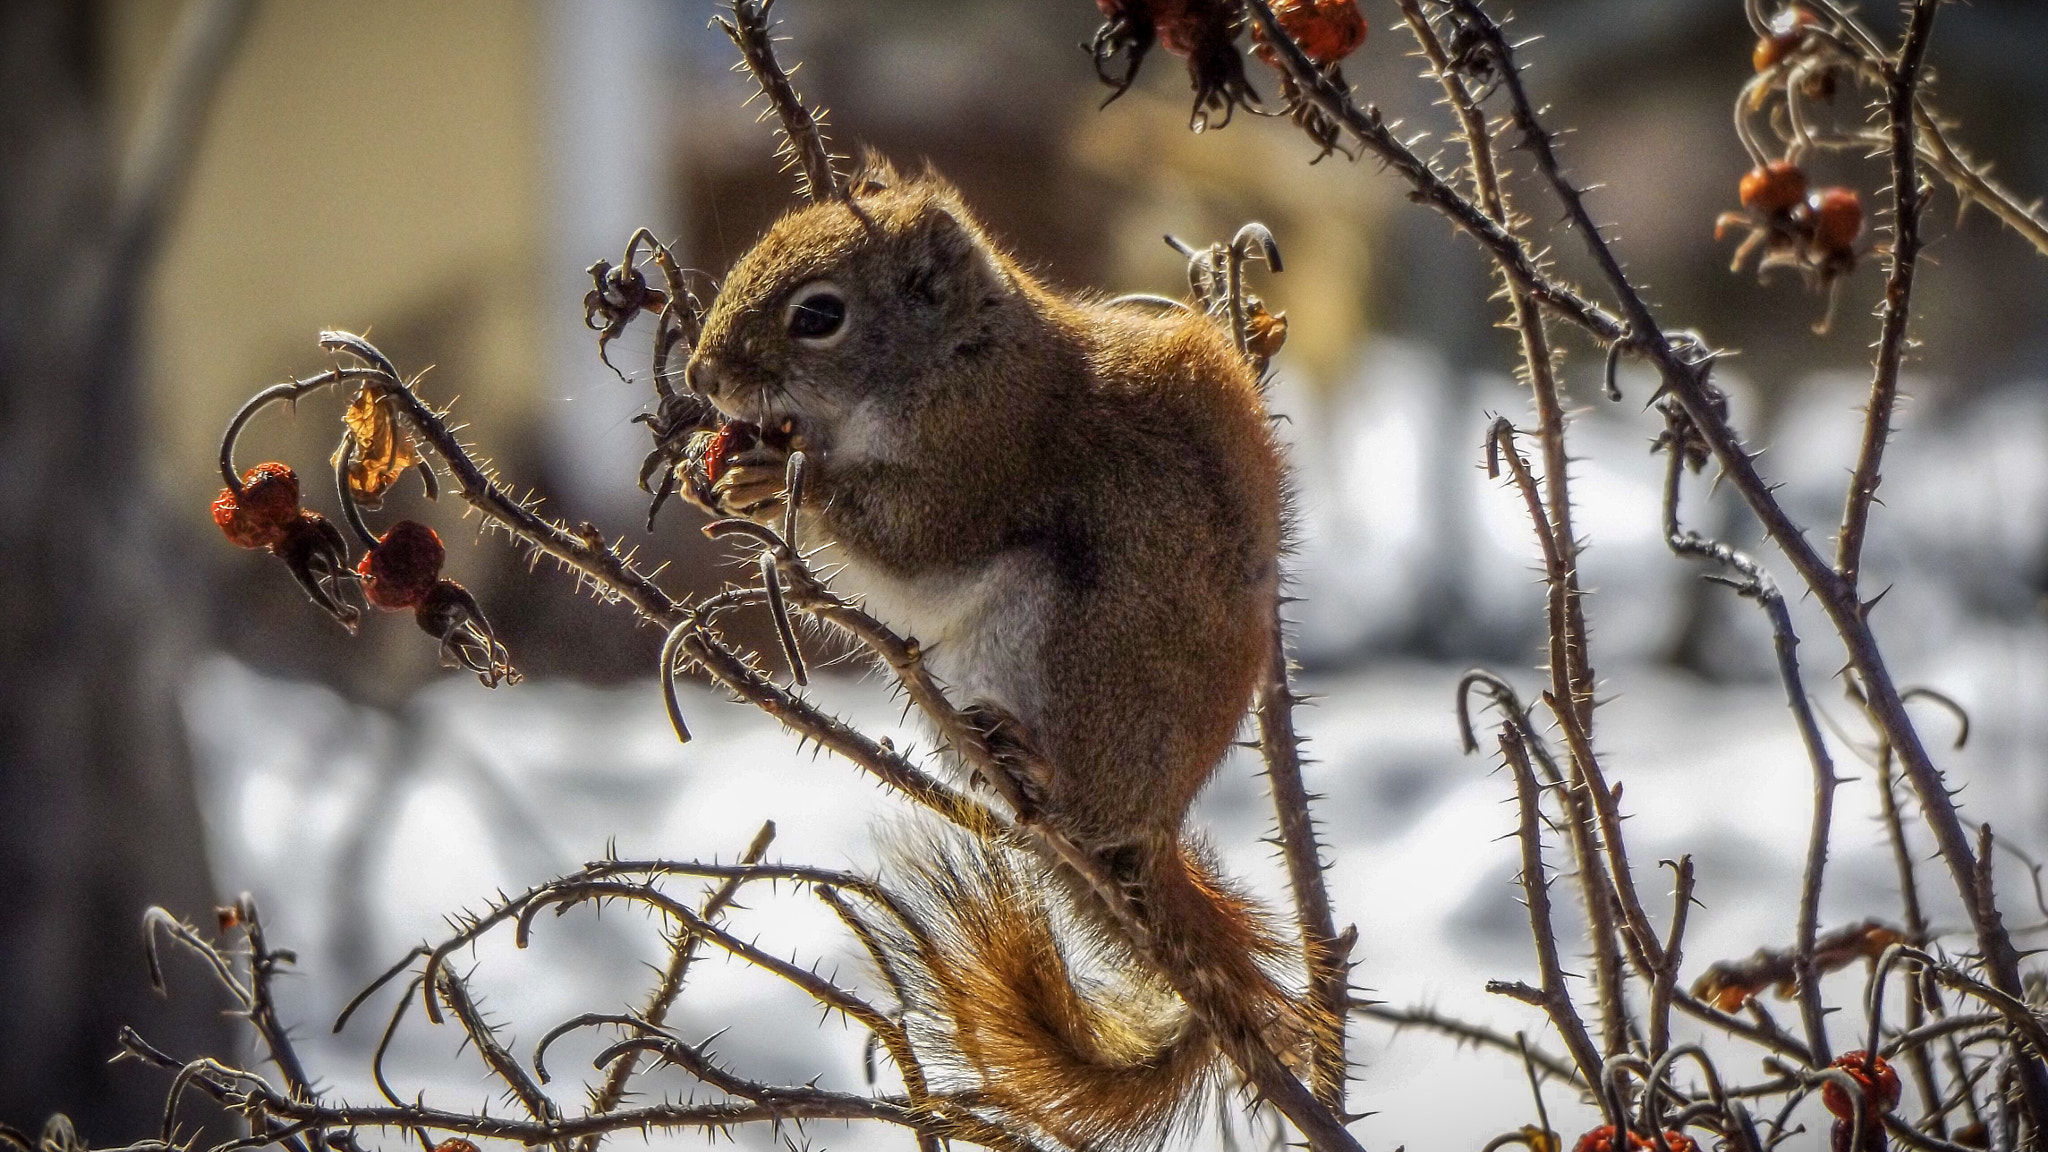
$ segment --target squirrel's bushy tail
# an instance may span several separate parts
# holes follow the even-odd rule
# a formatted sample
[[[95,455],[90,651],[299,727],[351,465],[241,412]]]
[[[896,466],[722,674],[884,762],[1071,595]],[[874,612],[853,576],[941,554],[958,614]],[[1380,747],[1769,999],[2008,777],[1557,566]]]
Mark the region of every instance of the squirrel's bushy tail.
[[[1151,1147],[1192,1116],[1223,1069],[1217,1039],[1195,1019],[1162,978],[1098,917],[1074,912],[1074,889],[1027,848],[959,833],[921,830],[886,870],[901,913],[910,920],[886,950],[912,1035],[935,1087],[949,1080],[991,1109],[1036,1126],[1068,1147],[1112,1150]],[[1219,995],[1243,1008],[1237,1028],[1284,1026],[1294,1009],[1258,963],[1283,950],[1247,899],[1228,889],[1198,857],[1184,848],[1152,870],[1153,915],[1172,926],[1160,943],[1207,974]]]

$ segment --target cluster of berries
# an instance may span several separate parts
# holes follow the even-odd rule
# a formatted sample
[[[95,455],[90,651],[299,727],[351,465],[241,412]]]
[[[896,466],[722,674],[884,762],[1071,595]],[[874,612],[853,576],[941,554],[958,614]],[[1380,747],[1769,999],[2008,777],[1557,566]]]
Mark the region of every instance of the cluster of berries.
[[[1810,190],[1807,175],[1797,163],[1781,160],[1751,169],[1739,182],[1738,195],[1742,210],[1723,214],[1716,222],[1716,239],[1723,239],[1731,228],[1747,226],[1751,231],[1737,250],[1730,269],[1738,271],[1754,251],[1764,249],[1759,271],[1786,265],[1828,283],[1854,269],[1864,225],[1864,210],[1859,193],[1848,187],[1834,186]]]
[[[1830,1066],[1847,1074],[1859,1090],[1855,1097],[1832,1078],[1822,1086],[1822,1104],[1835,1119],[1831,1129],[1831,1152],[1886,1152],[1887,1140],[1883,1118],[1899,1104],[1902,1086],[1896,1073],[1885,1059],[1860,1050],[1844,1054]],[[1681,1132],[1666,1129],[1661,1135],[1662,1149],[1652,1139],[1631,1130],[1618,1135],[1614,1125],[1602,1125],[1585,1132],[1574,1145],[1573,1152],[1700,1152],[1696,1141]]]
[[[1739,271],[1760,250],[1759,274],[1778,268],[1792,268],[1813,288],[1828,292],[1828,306],[1815,331],[1823,334],[1829,328],[1841,280],[1855,268],[1866,220],[1861,195],[1847,186],[1812,189],[1800,160],[1813,148],[1830,146],[1814,133],[1811,111],[1802,111],[1806,102],[1830,102],[1849,64],[1829,25],[1813,12],[1795,2],[1765,21],[1757,15],[1759,36],[1751,56],[1756,75],[1743,86],[1736,105],[1736,128],[1755,165],[1739,182],[1740,210],[1720,214],[1714,232],[1718,241],[1735,229],[1747,232],[1731,260],[1731,271]],[[1782,146],[1768,142],[1751,122],[1754,113],[1766,110]]]
[[[301,507],[301,483],[291,467],[273,460],[247,470],[237,487],[223,488],[211,507],[214,520],[232,544],[249,549],[266,548],[285,563],[298,583],[318,605],[353,633],[361,617],[348,586],[357,585],[368,604],[387,611],[412,610],[420,627],[441,642],[444,662],[474,671],[488,686],[518,679],[474,597],[458,583],[440,577],[446,549],[432,528],[412,520],[399,520],[350,568],[345,537],[326,517]]]
[[[1238,38],[1249,23],[1256,56],[1280,72],[1288,113],[1300,120],[1309,114],[1308,106],[1289,78],[1260,26],[1247,18],[1242,0],[1095,0],[1105,21],[1089,46],[1102,81],[1113,89],[1110,101],[1123,94],[1134,81],[1143,58],[1155,42],[1187,63],[1196,98],[1191,123],[1197,131],[1226,124],[1237,107],[1255,109],[1259,98],[1246,79]],[[1363,44],[1369,30],[1355,0],[1269,0],[1277,22],[1317,67],[1329,71]]]
[[[246,471],[237,490],[232,486],[223,489],[212,505],[212,517],[231,543],[246,549],[267,548],[284,563],[313,601],[353,633],[361,615],[343,589],[349,572],[346,541],[338,529],[322,515],[300,507],[301,491],[299,479],[290,467],[280,462],[266,462]]]

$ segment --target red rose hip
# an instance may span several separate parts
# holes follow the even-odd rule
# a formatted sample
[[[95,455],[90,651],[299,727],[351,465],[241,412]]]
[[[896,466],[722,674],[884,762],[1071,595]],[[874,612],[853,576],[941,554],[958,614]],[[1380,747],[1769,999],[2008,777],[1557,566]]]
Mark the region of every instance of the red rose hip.
[[[356,571],[363,577],[364,597],[373,605],[389,611],[417,607],[435,586],[445,557],[445,548],[433,529],[415,521],[403,520],[392,525],[379,543],[362,558]]]
[[[275,461],[257,465],[244,474],[239,497],[232,489],[223,488],[211,507],[214,520],[231,542],[243,548],[267,547],[278,543],[299,515],[300,489],[298,478],[289,466]]]

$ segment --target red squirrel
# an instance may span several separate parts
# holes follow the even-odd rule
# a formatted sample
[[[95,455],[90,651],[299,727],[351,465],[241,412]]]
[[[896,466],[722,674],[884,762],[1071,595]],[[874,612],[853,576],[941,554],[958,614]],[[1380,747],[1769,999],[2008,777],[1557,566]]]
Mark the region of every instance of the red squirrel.
[[[1200,312],[1061,295],[1034,278],[992,241],[949,184],[930,173],[905,178],[872,159],[847,196],[793,209],[730,269],[687,368],[689,382],[726,416],[769,431],[695,486],[717,513],[779,522],[788,450],[806,453],[800,524],[833,588],[918,644],[954,702],[999,716],[1051,769],[1031,818],[1064,833],[1127,892],[1152,944],[1141,961],[1086,885],[1052,880],[1060,870],[1004,846],[955,835],[927,837],[897,854],[899,876],[922,923],[902,962],[909,994],[985,1101],[1074,1145],[1132,1148],[1154,1142],[1195,1103],[1235,1045],[1266,1045],[1294,1059],[1317,1022],[1269,971],[1291,953],[1259,908],[1213,869],[1184,828],[1189,807],[1224,757],[1269,660],[1281,538],[1282,463],[1254,372],[1219,322]],[[1167,989],[1192,983],[1213,1007],[1206,1027]],[[1089,983],[1077,988],[1071,965],[1086,953]]]

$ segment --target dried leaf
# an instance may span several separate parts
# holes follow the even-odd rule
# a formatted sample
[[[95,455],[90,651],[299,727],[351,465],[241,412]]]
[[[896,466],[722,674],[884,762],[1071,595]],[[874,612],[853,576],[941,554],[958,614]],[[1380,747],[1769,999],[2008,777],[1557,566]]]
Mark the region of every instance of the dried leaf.
[[[1792,951],[1765,948],[1745,960],[1716,962],[1708,967],[1692,986],[1692,994],[1725,1012],[1737,1011],[1750,999],[1770,988],[1780,999],[1789,999],[1796,990],[1796,957]],[[1875,962],[1891,944],[1904,942],[1906,937],[1895,927],[1873,919],[1821,934],[1816,941],[1814,965],[1818,975],[1836,971],[1860,959]]]
[[[1287,318],[1284,312],[1269,312],[1261,301],[1254,298],[1247,301],[1246,314],[1246,340],[1248,349],[1258,361],[1268,361],[1278,354],[1287,337]]]
[[[367,509],[380,508],[383,495],[421,458],[409,431],[398,418],[394,403],[380,389],[366,386],[357,391],[343,417],[345,425],[354,435],[356,446],[347,474],[347,482],[356,503]],[[341,453],[338,449],[333,461],[339,465]]]

